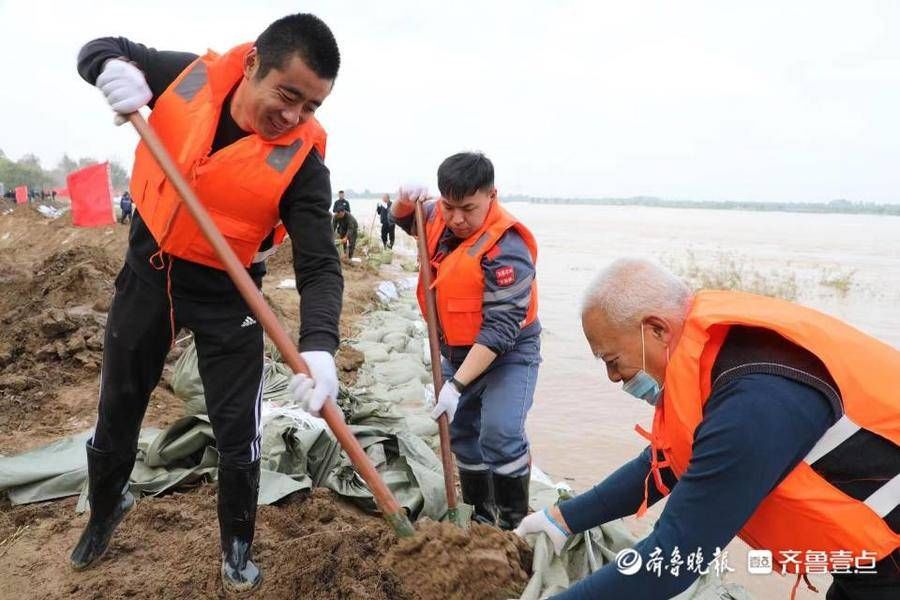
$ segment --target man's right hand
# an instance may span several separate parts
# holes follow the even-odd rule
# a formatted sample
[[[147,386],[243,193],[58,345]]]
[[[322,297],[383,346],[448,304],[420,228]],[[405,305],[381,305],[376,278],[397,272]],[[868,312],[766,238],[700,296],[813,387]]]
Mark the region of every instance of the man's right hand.
[[[571,534],[568,530],[561,515],[556,507],[536,512],[524,518],[514,532],[521,537],[530,534],[544,532],[550,539],[557,555],[559,555],[567,540]],[[553,516],[549,511],[553,511]]]
[[[415,184],[408,184],[400,187],[395,200],[391,206],[391,211],[395,217],[400,218],[404,217],[412,213],[415,209],[415,204],[418,199],[424,201],[428,199],[428,191],[426,186]]]
[[[97,79],[95,85],[101,90],[112,109],[120,114],[128,114],[136,111],[147,104],[152,98],[152,93],[141,70],[130,63],[119,59],[114,59],[106,62],[102,72]]]

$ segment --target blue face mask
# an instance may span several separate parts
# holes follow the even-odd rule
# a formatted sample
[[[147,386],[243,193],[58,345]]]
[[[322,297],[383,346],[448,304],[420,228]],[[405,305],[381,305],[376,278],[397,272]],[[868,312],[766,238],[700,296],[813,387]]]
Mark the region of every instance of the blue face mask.
[[[645,401],[652,406],[656,406],[662,394],[662,387],[646,370],[643,324],[641,322],[642,362],[642,369],[637,372],[634,376],[624,383],[622,390],[634,397]],[[667,348],[667,361],[668,359],[668,346]]]

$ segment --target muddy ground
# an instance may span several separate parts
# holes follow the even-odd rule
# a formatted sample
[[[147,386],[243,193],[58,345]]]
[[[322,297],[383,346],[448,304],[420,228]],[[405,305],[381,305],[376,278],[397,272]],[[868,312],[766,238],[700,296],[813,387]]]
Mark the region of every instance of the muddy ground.
[[[68,215],[52,221],[26,207],[0,217],[0,454],[10,455],[89,428],[94,424],[104,322],[116,274],[122,262],[127,241],[126,226],[91,229],[72,228]],[[364,514],[328,491],[320,489],[259,509],[255,552],[266,579],[257,597],[346,599],[517,598],[528,578],[529,549],[513,535],[477,525],[467,533],[446,524],[420,523],[416,539],[398,541],[382,519]],[[77,574],[68,568],[67,557],[88,517],[74,514],[75,498],[11,508],[6,498],[0,504],[0,598],[204,598],[221,596],[215,488],[207,483],[184,493],[142,499],[119,528],[106,556],[95,568]],[[341,336],[351,336],[356,320],[373,303],[377,271],[364,266],[345,266],[345,292]],[[272,257],[263,292],[294,337],[298,329],[297,291],[277,288],[279,280],[294,277],[288,248]],[[167,381],[180,349],[171,352],[163,380],[152,396],[144,424],[163,428],[184,414],[181,402],[171,392]],[[343,347],[337,358],[343,381],[352,381],[363,356]]]

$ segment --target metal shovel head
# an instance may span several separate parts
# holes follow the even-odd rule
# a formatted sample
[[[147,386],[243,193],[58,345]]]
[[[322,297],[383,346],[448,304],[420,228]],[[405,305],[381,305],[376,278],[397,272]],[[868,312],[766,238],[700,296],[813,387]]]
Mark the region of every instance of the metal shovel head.
[[[385,520],[389,523],[398,537],[403,538],[413,537],[415,534],[415,530],[406,513],[402,508],[398,513],[384,515]]]
[[[442,520],[452,523],[463,529],[468,529],[470,523],[474,512],[474,506],[463,503],[459,503],[455,509],[449,509]]]

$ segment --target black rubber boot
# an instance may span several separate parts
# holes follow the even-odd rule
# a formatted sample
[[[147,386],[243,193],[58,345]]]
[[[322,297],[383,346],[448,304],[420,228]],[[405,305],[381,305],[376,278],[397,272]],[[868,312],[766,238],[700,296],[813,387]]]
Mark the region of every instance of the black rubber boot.
[[[86,445],[87,455],[90,514],[88,523],[83,532],[70,557],[70,564],[74,570],[83,570],[102,557],[107,549],[114,530],[134,504],[134,498],[128,489],[129,479],[135,460],[135,455],[131,453],[124,455],[112,452],[102,451],[92,447],[90,440]]]
[[[257,588],[262,580],[262,575],[258,567],[252,560],[252,544],[254,536],[261,463],[257,461],[241,468],[218,466],[218,509],[222,554],[221,577],[225,593],[238,594],[248,594]]]
[[[498,510],[498,526],[505,530],[512,530],[516,528],[524,517],[528,514],[530,472],[521,476],[509,477],[492,473],[495,500]]]
[[[474,507],[473,520],[480,523],[496,526],[497,514],[490,472],[486,470],[482,471],[471,471],[459,469],[459,478],[463,502]]]

